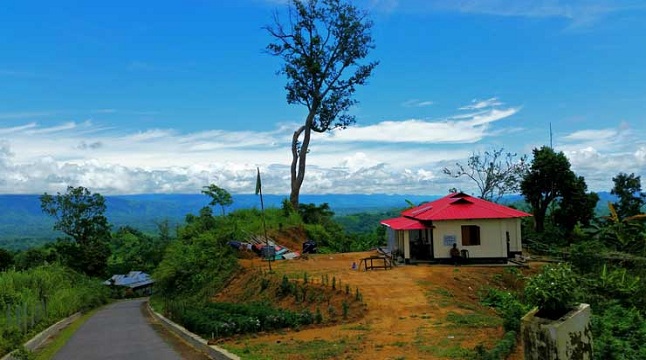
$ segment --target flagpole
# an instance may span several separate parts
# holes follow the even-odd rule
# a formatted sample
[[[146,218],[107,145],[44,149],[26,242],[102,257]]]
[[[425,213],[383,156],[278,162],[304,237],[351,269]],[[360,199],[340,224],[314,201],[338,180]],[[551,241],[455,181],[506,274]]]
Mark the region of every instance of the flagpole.
[[[264,235],[266,243],[267,251],[266,251],[269,268],[269,271],[272,272],[270,252],[269,249],[269,240],[267,234],[266,223],[264,213],[264,205],[262,193],[262,188],[260,174],[259,167],[257,167],[257,171],[256,194],[260,195],[261,211],[261,215],[263,227]]]

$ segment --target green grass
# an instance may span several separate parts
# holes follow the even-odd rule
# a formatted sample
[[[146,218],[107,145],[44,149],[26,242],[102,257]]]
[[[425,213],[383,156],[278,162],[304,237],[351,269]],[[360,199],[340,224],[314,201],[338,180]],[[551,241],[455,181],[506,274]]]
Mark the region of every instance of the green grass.
[[[452,324],[458,327],[496,327],[501,326],[503,320],[498,317],[479,313],[458,314],[454,312],[449,312],[446,317],[446,320]]]
[[[346,325],[341,328],[344,330],[352,330],[367,331],[371,329],[371,326],[368,324],[356,324],[354,325]]]
[[[101,308],[97,308],[84,314],[58,333],[45,347],[35,353],[35,360],[47,360],[52,359],[55,355],[69,340],[80,327]]]
[[[361,341],[361,337],[345,338],[338,341],[315,340],[309,341],[296,340],[287,342],[246,345],[241,348],[233,348],[230,346],[224,346],[227,350],[247,360],[260,360],[284,358],[291,354],[299,354],[308,359],[317,360],[323,360],[331,358],[338,358],[352,348],[358,348]]]

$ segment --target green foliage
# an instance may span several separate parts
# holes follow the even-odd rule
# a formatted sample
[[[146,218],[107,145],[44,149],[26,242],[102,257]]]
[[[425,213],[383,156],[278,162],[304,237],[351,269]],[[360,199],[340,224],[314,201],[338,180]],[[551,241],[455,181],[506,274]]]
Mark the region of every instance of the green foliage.
[[[168,314],[174,321],[178,321],[191,331],[201,335],[206,338],[231,336],[237,334],[244,334],[307,325],[314,323],[316,317],[308,310],[296,312],[274,308],[267,304],[261,303],[248,304],[216,303],[203,302],[199,303],[188,303],[169,301],[166,307]]]
[[[561,263],[556,265],[548,265],[544,267],[541,272],[528,280],[525,289],[525,297],[530,305],[535,306],[549,314],[553,314],[565,311],[575,303],[578,289],[578,280],[576,274],[568,264]]]
[[[14,257],[13,253],[5,249],[1,248],[0,249],[0,271],[3,271],[7,269],[14,264]]]
[[[534,149],[532,163],[529,171],[526,175],[521,183],[521,191],[532,208],[534,219],[536,232],[540,233],[543,232],[546,213],[552,201],[570,191],[575,185],[577,178],[570,168],[570,163],[563,152],[556,153],[552,148],[544,146],[539,149]]]
[[[634,308],[627,308],[615,303],[611,303],[603,307],[596,308],[592,317],[592,328],[594,344],[594,358],[600,360],[639,359],[646,359],[646,348],[643,346],[646,342],[646,320],[641,312]]]
[[[646,214],[640,214],[629,216],[622,219],[612,203],[608,203],[609,216],[604,216],[602,221],[600,221],[592,227],[590,232],[594,238],[604,243],[606,247],[609,247],[617,251],[637,254],[642,256],[646,255],[646,234],[643,221],[646,217]]]
[[[484,305],[495,308],[498,313],[503,319],[503,327],[506,332],[512,331],[519,332],[521,323],[520,322],[521,318],[531,309],[528,305],[523,304],[517,295],[509,291],[505,291],[492,288],[489,288],[481,300]]]
[[[476,360],[497,360],[506,359],[510,355],[514,348],[516,343],[517,333],[516,331],[507,331],[502,338],[491,350],[487,351],[482,344],[475,347]]]
[[[123,274],[135,270],[152,273],[157,266],[162,260],[166,248],[172,240],[168,234],[161,233],[158,237],[151,236],[129,226],[119,228],[113,235],[110,243],[111,255],[108,260],[108,274]]]
[[[223,217],[225,214],[225,207],[229,206],[233,204],[233,200],[231,194],[225,189],[219,187],[214,184],[212,184],[203,187],[202,193],[212,198],[209,204],[211,206],[220,206]]]
[[[225,283],[238,267],[236,258],[227,243],[233,230],[230,225],[230,220],[221,217],[215,218],[207,211],[203,211],[198,217],[193,216],[185,226],[178,229],[178,240],[171,243],[167,248],[163,259],[152,275],[156,282],[156,290],[162,298],[186,297],[205,298],[217,292]]]
[[[0,273],[0,355],[5,353],[17,347],[32,335],[59,320],[76,312],[93,308],[107,302],[108,296],[108,288],[97,281],[86,277],[60,265],[49,265],[22,271],[11,270]]]
[[[294,284],[291,283],[286,275],[283,275],[280,286],[279,287],[277,292],[277,296],[282,297],[284,297],[290,295],[294,293],[295,288]]]
[[[611,194],[618,196],[618,201],[613,204],[620,219],[640,214],[641,213],[641,209],[646,203],[646,194],[642,193],[640,176],[636,176],[633,172],[629,175],[625,173],[619,173],[617,176],[612,178],[614,185]]]
[[[299,205],[298,212],[300,214],[301,218],[305,224],[321,224],[325,225],[331,223],[334,213],[331,209],[328,203],[324,203],[318,206],[312,203],[306,204],[304,203]]]
[[[561,227],[569,238],[577,224],[581,224],[584,226],[589,226],[595,214],[595,209],[600,197],[595,192],[587,193],[587,185],[583,177],[575,177],[571,187],[565,187],[562,191],[562,196],[558,201],[558,208],[554,211],[552,215],[556,224]]]
[[[65,261],[67,265],[77,270],[93,276],[105,275],[107,260],[110,254],[108,243],[110,236],[110,226],[105,216],[106,208],[104,197],[97,193],[92,193],[87,189],[81,186],[77,187],[68,186],[66,194],[58,193],[54,196],[45,193],[40,198],[42,211],[55,219],[54,230],[59,230],[74,240],[74,244],[66,245]]]

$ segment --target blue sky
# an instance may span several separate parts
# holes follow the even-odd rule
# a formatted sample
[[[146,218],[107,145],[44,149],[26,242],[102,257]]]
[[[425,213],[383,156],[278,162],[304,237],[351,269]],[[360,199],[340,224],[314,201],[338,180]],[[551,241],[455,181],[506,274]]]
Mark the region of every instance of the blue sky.
[[[253,193],[256,166],[261,168],[265,193],[285,194],[289,192],[290,137],[305,115],[303,108],[285,103],[284,78],[276,74],[281,62],[263,51],[272,38],[261,28],[271,23],[274,11],[284,11],[286,5],[280,0],[91,2],[69,1],[9,1],[0,16],[0,193],[36,193],[60,191],[68,185],[81,185],[105,194],[182,192],[195,193],[208,183],[215,183],[235,193]],[[369,83],[357,91],[358,105],[352,109],[358,124],[346,130],[313,137],[303,193],[366,193],[443,194],[454,185],[468,192],[475,191],[471,183],[446,178],[441,168],[465,161],[472,152],[501,147],[520,154],[530,154],[533,147],[549,144],[549,126],[552,122],[555,149],[565,151],[577,173],[585,177],[591,190],[610,190],[613,176],[621,171],[646,176],[646,42],[646,5],[643,1],[475,0],[362,0],[354,3],[370,12],[376,47],[369,58],[381,61]]]

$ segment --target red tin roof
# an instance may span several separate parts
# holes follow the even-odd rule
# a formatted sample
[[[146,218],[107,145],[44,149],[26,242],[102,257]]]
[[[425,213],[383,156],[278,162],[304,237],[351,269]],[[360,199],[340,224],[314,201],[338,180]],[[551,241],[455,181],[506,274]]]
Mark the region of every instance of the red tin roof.
[[[397,217],[399,218],[394,218],[383,220],[382,219],[381,224],[385,225],[395,230],[420,230],[428,228],[419,221],[414,219],[403,217]]]
[[[492,219],[515,218],[531,216],[531,214],[481,199],[462,193],[454,193],[439,199],[402,212],[401,215],[406,218],[424,221],[453,220],[476,219]]]

